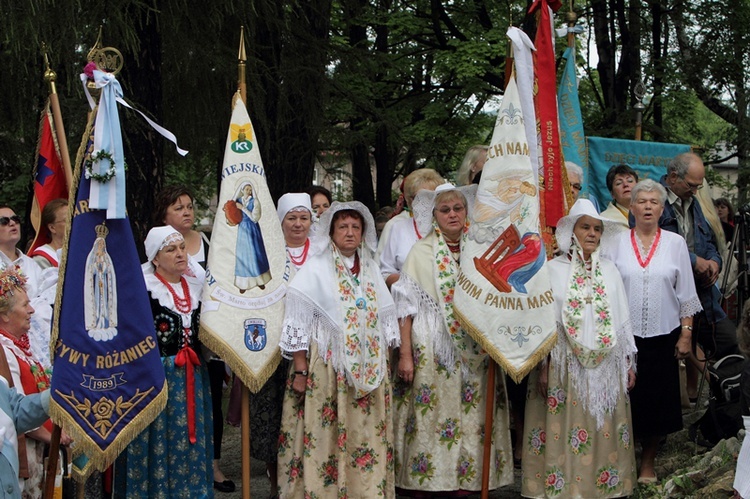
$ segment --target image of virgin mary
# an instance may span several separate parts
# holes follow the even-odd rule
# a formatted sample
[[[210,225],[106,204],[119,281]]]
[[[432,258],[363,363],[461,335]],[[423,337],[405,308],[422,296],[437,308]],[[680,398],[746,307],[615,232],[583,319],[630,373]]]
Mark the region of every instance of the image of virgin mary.
[[[249,181],[241,183],[234,196],[234,204],[241,217],[237,225],[238,229],[236,246],[235,285],[242,293],[257,286],[261,289],[271,280],[270,268],[259,223],[261,216],[261,206],[259,201],[255,196],[255,186]]]
[[[90,337],[97,341],[105,341],[114,338],[117,334],[117,300],[116,279],[113,262],[107,251],[105,239],[109,231],[104,224],[96,226],[97,236],[87,257],[86,264],[84,286],[84,303],[85,327]]]

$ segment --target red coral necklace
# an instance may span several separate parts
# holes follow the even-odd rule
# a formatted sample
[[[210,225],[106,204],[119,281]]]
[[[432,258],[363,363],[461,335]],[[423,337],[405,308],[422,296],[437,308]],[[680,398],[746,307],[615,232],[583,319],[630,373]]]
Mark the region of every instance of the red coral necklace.
[[[181,276],[180,280],[182,287],[184,298],[179,297],[170,283],[165,280],[158,272],[155,272],[156,278],[166,286],[172,296],[177,311],[184,314],[190,313],[192,309],[192,304],[188,286],[185,278]]]

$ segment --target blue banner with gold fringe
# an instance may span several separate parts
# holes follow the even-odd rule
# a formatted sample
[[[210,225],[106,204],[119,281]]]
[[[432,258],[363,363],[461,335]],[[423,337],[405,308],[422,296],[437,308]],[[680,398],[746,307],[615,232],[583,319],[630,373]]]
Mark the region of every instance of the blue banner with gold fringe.
[[[106,210],[94,210],[89,208],[90,180],[81,174],[84,164],[90,160],[93,148],[88,131],[84,136],[86,144],[79,152],[75,177],[78,188],[68,214],[72,218],[63,251],[52,335],[54,363],[50,412],[52,420],[75,438],[75,450],[83,450],[88,458],[87,468],[105,470],[117,456],[164,408],[167,398],[167,390],[149,300],[128,218],[108,219]]]

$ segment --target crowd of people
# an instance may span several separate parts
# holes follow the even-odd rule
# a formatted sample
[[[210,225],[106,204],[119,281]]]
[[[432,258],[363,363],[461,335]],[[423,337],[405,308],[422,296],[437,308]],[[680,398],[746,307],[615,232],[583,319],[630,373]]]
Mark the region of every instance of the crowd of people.
[[[601,213],[591,201],[579,198],[556,228],[557,255],[548,262],[557,326],[557,344],[522,385],[510,384],[501,370],[489,370],[491,360],[454,316],[453,297],[477,188],[488,149],[480,145],[469,149],[453,186],[432,169],[415,170],[404,179],[402,208],[394,215],[379,211],[375,218],[361,202],[336,202],[325,188],[282,195],[277,204],[290,276],[279,348],[284,359],[260,391],[250,397],[252,455],[266,462],[272,497],[462,497],[481,490],[485,461],[490,490],[513,483],[514,467],[521,468],[523,497],[625,497],[639,484],[657,482],[655,460],[662,437],[682,428],[679,361],[692,366],[694,383],[705,369],[705,358],[738,351],[733,325],[722,309],[717,284],[733,222],[731,204],[723,198],[707,205],[695,196],[704,186],[705,168],[699,156],[688,152],[672,159],[663,178],[641,180],[630,165],[615,165],[605,179],[613,199]],[[183,186],[164,188],[157,201],[152,228],[144,242],[147,260],[142,267],[169,392],[166,408],[122,453],[115,466],[115,497],[209,497],[236,487],[220,468],[223,420],[239,423],[240,390],[233,390],[226,416],[221,408],[228,370],[222,360],[202,346],[197,328],[209,240],[195,229],[194,197]],[[50,310],[67,203],[50,203],[41,217],[49,242],[27,257],[19,248],[21,220],[8,205],[0,208],[0,418],[8,420],[24,453],[1,449],[0,481],[17,487],[15,497],[40,498],[43,448],[50,440],[49,423],[32,429],[47,403],[50,374],[49,352],[39,332],[50,319],[35,322],[35,308]],[[259,207],[254,201],[254,185],[246,183],[232,200],[241,214],[239,237],[259,239]],[[237,267],[260,280],[269,269],[266,256],[246,251],[238,239]],[[569,183],[576,199],[583,188],[583,171],[568,164]],[[13,415],[20,403],[7,385],[26,395],[44,393],[21,401],[35,406],[20,419]],[[495,386],[493,407],[487,407],[487,385]],[[493,417],[492,436],[484,435],[487,414]],[[635,441],[641,442],[640,462],[636,462]],[[698,395],[688,375],[688,395]],[[63,432],[62,445],[71,443]]]

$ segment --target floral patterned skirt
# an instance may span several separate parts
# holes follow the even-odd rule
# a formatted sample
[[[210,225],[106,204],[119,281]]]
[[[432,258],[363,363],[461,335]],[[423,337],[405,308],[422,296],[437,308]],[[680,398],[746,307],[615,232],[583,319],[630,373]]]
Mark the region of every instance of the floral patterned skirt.
[[[284,398],[278,458],[278,480],[281,498],[295,499],[306,498],[395,498],[390,379],[386,376],[379,387],[362,398],[354,399],[354,389],[347,385],[346,379],[320,358],[316,344],[312,341],[309,356],[307,391],[303,401],[291,388],[292,376],[288,376]]]
[[[537,387],[537,370],[533,371],[530,377],[524,425],[522,496],[537,498],[551,497],[560,498],[610,498],[631,495],[636,481],[636,471],[629,397],[623,394],[613,412],[606,417],[602,428],[597,431],[596,418],[583,408],[579,398],[567,376],[558,379],[557,368],[553,363],[550,367],[548,396],[546,401],[539,395]],[[552,380],[563,379],[563,383],[555,384]],[[622,393],[628,393],[623,386]]]
[[[184,367],[174,367],[174,356],[162,357],[168,388],[168,399],[166,407],[152,423],[137,437],[132,441],[116,461],[115,484],[113,498],[176,498],[193,499],[213,497],[213,427],[209,377],[204,363],[196,367],[194,372],[195,386],[195,420],[197,443],[189,443],[187,420],[186,376]]]
[[[419,342],[413,334],[412,350],[415,357],[415,371],[413,383],[407,384],[394,377],[396,484],[400,489],[419,491],[444,492],[463,490],[481,491],[485,415],[488,366],[488,359],[477,362],[478,367],[462,375],[460,368],[450,371],[435,361],[430,340]],[[503,372],[498,367],[495,378],[495,410],[490,461],[489,490],[512,483],[514,479],[507,399]]]

